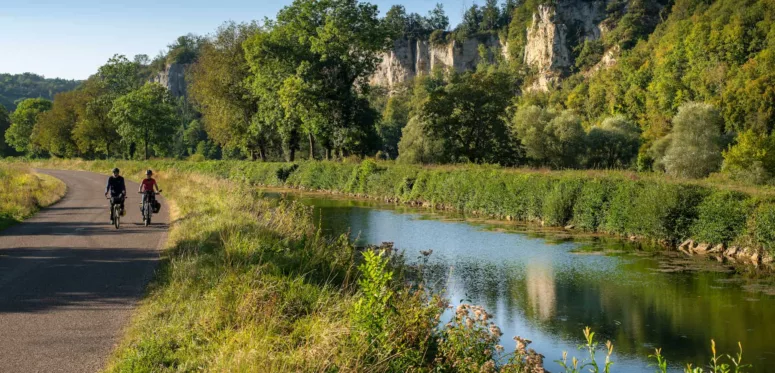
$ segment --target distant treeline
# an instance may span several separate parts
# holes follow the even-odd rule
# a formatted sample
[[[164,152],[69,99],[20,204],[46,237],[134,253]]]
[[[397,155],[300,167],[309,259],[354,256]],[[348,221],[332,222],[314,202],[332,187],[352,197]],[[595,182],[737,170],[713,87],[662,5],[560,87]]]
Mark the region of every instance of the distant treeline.
[[[0,105],[4,107],[9,111],[14,111],[18,102],[27,98],[43,98],[52,100],[55,94],[72,90],[76,88],[81,82],[76,80],[68,80],[56,78],[48,79],[42,76],[30,73],[22,74],[0,74]]]
[[[573,64],[546,92],[532,89],[539,73],[523,59],[529,27],[539,6],[557,7],[551,0],[491,1],[468,8],[461,24],[452,29],[440,4],[425,16],[408,13],[396,4],[381,19],[376,5],[354,0],[297,0],[266,21],[241,24],[226,23],[208,37],[182,36],[157,58],[115,56],[76,91],[58,95],[53,103],[33,100],[24,103],[6,120],[0,112],[0,127],[13,150],[32,156],[141,158],[146,156],[203,159],[251,159],[256,160],[339,159],[352,156],[394,159],[404,163],[479,163],[559,169],[598,168],[664,172],[678,177],[702,178],[716,172],[744,182],[769,183],[775,175],[775,93],[775,6],[764,0],[684,0],[666,1],[620,0],[607,3],[600,39],[586,38],[578,24],[566,25]],[[439,68],[391,90],[368,84],[382,57],[397,38],[418,37],[444,42],[439,37],[468,37],[495,32],[508,44],[508,54],[480,45],[478,68],[465,73]],[[173,62],[187,65],[188,97],[175,99],[159,87],[147,83],[149,73]],[[605,53],[616,60],[612,67],[596,68]]]

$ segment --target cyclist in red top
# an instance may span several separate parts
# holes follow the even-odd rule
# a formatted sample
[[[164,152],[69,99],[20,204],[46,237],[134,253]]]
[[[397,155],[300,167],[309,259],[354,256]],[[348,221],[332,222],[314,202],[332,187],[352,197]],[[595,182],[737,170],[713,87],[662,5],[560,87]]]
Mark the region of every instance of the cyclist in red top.
[[[141,183],[139,188],[139,192],[143,194],[143,201],[142,207],[147,196],[155,200],[155,196],[154,193],[143,193],[146,192],[153,192],[155,187],[156,192],[162,192],[155,180],[152,176],[152,172],[150,169],[146,171],[146,177]]]

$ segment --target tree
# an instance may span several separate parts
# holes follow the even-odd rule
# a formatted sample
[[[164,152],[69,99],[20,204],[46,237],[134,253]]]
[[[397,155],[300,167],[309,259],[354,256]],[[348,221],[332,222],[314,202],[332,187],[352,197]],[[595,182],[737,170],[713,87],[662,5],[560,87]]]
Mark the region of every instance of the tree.
[[[6,132],[9,128],[11,124],[8,111],[3,105],[0,105],[0,140],[4,141],[0,141],[0,157],[9,156],[11,152],[7,144],[5,143],[4,138]]]
[[[449,19],[445,12],[443,8],[443,4],[437,3],[435,7],[428,14],[427,21],[427,25],[430,30],[440,30],[445,31],[449,26]]]
[[[485,5],[481,9],[481,18],[479,30],[483,31],[487,31],[496,30],[499,26],[501,18],[500,9],[498,5],[498,0],[486,0]]]
[[[344,141],[333,141],[347,139],[354,129],[364,128],[360,120],[370,117],[362,109],[362,96],[368,80],[379,62],[379,53],[390,47],[389,34],[378,18],[376,6],[351,0],[297,0],[278,14],[277,21],[267,25],[268,32],[255,35],[245,43],[246,54],[252,73],[253,92],[261,102],[263,122],[276,123],[287,147],[302,134],[306,135],[309,145],[310,158],[314,158],[315,143],[319,143],[328,153],[332,146],[342,151],[352,151],[361,145]]]
[[[748,130],[740,134],[737,138],[737,143],[726,151],[723,152],[724,161],[722,167],[723,172],[730,175],[734,179],[742,181],[747,181],[759,184],[769,181],[775,174],[775,138],[758,133],[752,130]]]
[[[513,131],[520,144],[524,149],[527,156],[539,165],[546,165],[555,168],[577,167],[580,154],[584,151],[585,134],[581,124],[581,120],[571,111],[556,112],[532,105],[520,108],[516,113],[513,120]]]
[[[449,160],[443,158],[444,155],[445,141],[441,139],[432,138],[426,134],[429,132],[425,129],[424,123],[416,117],[412,117],[402,131],[401,139],[398,145],[399,152],[398,161],[404,163],[417,163],[421,164],[442,163]]]
[[[386,153],[389,158],[395,159],[398,155],[398,145],[401,138],[403,128],[407,125],[409,119],[410,109],[408,104],[409,98],[405,92],[401,92],[389,97],[381,119],[377,124],[376,130],[381,140],[382,146],[382,151]]]
[[[629,166],[638,153],[640,142],[640,130],[636,125],[623,116],[619,115],[605,119],[599,126],[592,128],[587,135],[587,166],[595,168],[624,168]]]
[[[203,38],[190,33],[179,37],[173,43],[168,46],[169,51],[167,57],[167,63],[188,64],[194,62],[198,56],[200,48],[203,42]]]
[[[109,117],[118,125],[118,133],[122,136],[122,141],[128,144],[143,144],[145,151],[145,160],[149,158],[149,146],[152,146],[157,154],[164,154],[167,150],[179,121],[173,99],[165,87],[154,83],[146,83],[144,86],[117,99],[109,113]]]
[[[193,154],[199,143],[207,140],[207,135],[201,122],[197,120],[194,120],[186,127],[183,133],[183,142],[186,147],[189,154]]]
[[[386,30],[391,36],[392,39],[397,39],[406,36],[409,20],[404,6],[400,5],[393,5],[388,11],[382,21]]]
[[[140,67],[137,63],[130,61],[123,55],[116,54],[109,59],[107,63],[99,68],[97,75],[102,86],[108,93],[117,97],[128,93],[138,88],[143,84],[139,73]]]
[[[671,132],[672,141],[666,151],[664,162],[667,173],[680,177],[691,178],[702,178],[718,170],[722,163],[721,132],[723,121],[718,110],[708,104],[691,102],[681,106],[673,120],[673,128]]]
[[[16,109],[10,116],[11,124],[5,134],[6,143],[15,149],[16,151],[31,154],[36,150],[30,139],[36,122],[38,117],[41,113],[51,109],[52,105],[51,101],[40,98],[26,99],[19,103]]]
[[[257,23],[239,24],[231,22],[222,25],[213,36],[203,42],[201,46],[198,59],[191,69],[190,95],[197,108],[201,111],[205,128],[210,138],[221,146],[240,149],[255,158],[266,159],[267,144],[263,139],[263,133],[251,129],[259,107],[258,99],[252,92],[248,79],[251,75],[249,66],[246,59],[243,43],[252,36],[261,32]]]
[[[438,139],[445,139],[446,143],[444,158],[457,162],[464,161],[509,164],[513,163],[515,154],[510,142],[509,133],[504,114],[514,94],[512,90],[513,84],[506,73],[480,71],[474,73],[452,74],[449,83],[442,89],[433,90],[419,112],[419,118],[424,124],[429,136]]]
[[[480,26],[482,22],[483,16],[482,12],[478,5],[474,4],[464,13],[462,23],[458,26],[465,34],[472,35],[478,33],[480,30]]]
[[[73,137],[73,131],[79,119],[79,114],[81,111],[81,106],[85,105],[87,97],[79,90],[56,94],[51,109],[47,111],[40,113],[32,132],[31,139],[35,146],[40,148],[58,157],[72,157],[78,154],[78,148]]]

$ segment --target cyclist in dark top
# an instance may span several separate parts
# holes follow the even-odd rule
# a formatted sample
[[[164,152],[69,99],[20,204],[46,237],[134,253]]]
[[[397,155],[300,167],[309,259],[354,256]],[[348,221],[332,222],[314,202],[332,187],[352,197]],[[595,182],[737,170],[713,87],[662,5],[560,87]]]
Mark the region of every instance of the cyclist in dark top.
[[[120,170],[117,168],[113,168],[113,175],[108,178],[105,194],[106,198],[110,192],[110,214],[111,222],[113,222],[113,208],[116,203],[121,205],[122,216],[124,213],[124,204],[126,193],[126,189],[124,179],[120,174]]]

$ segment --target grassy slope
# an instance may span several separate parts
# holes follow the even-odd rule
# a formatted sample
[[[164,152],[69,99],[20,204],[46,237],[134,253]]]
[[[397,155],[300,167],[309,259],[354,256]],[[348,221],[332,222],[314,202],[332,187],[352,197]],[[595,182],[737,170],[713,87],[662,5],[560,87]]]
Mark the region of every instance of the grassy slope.
[[[53,177],[46,175],[35,173],[28,168],[21,166],[0,163],[0,230],[28,218],[41,208],[53,204],[65,195],[66,187],[64,183]]]

